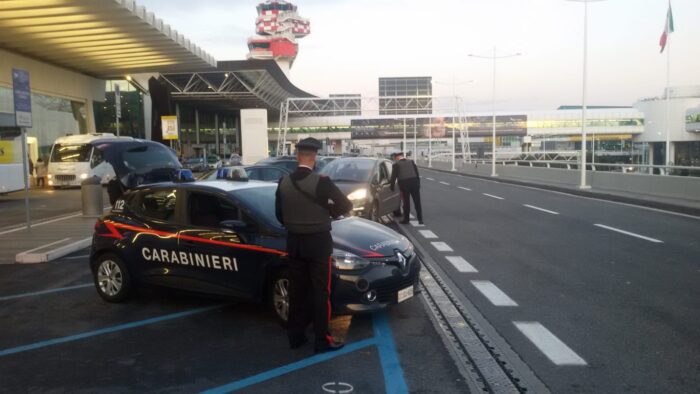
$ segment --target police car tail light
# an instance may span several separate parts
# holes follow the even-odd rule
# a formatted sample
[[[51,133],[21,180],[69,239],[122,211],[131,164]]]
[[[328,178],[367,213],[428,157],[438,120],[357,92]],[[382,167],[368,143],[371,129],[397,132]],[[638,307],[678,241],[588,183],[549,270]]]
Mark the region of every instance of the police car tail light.
[[[338,249],[334,249],[332,256],[335,268],[342,270],[357,270],[365,268],[369,265],[369,261],[361,257],[349,252],[342,250]]]

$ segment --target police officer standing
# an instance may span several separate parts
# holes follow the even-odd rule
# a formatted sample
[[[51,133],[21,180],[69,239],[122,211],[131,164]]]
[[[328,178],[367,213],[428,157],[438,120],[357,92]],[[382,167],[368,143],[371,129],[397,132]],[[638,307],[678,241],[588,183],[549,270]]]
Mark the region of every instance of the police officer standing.
[[[394,154],[395,161],[393,165],[392,174],[390,182],[390,187],[393,192],[397,179],[401,193],[401,197],[403,202],[403,210],[404,218],[401,223],[405,224],[409,223],[410,207],[410,199],[412,198],[415,205],[417,218],[420,224],[423,224],[422,207],[420,197],[420,180],[416,164],[411,160],[407,159],[403,156],[403,152],[398,152]]]
[[[315,344],[314,349],[316,353],[338,350],[344,346],[335,342],[331,336],[328,327],[331,311],[330,297],[331,285],[331,271],[333,243],[331,235],[331,217],[338,217],[352,209],[352,204],[330,179],[312,172],[321,143],[313,138],[307,138],[296,144],[297,152],[298,168],[291,174],[284,176],[279,182],[276,194],[276,214],[278,219],[288,229],[287,250],[290,261],[289,306],[288,331],[290,347],[294,349],[302,346],[307,340],[305,332],[309,322],[313,321],[315,336]],[[329,198],[334,204],[328,204]]]

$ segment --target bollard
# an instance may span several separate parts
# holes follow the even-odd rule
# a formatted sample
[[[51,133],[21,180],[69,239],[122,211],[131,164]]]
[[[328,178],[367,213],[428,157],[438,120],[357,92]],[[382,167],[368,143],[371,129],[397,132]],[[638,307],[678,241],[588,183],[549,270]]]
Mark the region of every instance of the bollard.
[[[99,177],[93,176],[95,177],[88,178],[81,182],[82,210],[83,217],[101,217],[103,214],[103,192],[101,182]]]

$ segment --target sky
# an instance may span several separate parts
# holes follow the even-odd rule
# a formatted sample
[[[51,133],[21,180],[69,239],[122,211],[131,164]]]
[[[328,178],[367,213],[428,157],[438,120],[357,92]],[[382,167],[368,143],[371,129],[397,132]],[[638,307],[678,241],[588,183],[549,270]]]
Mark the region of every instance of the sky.
[[[299,40],[299,53],[290,73],[290,80],[302,90],[320,96],[336,93],[359,93],[370,98],[378,95],[378,76],[432,76],[434,96],[461,96],[470,111],[490,111],[492,91],[492,61],[468,55],[492,55],[495,45],[498,56],[521,52],[520,56],[497,61],[496,110],[552,110],[561,105],[580,105],[582,93],[583,29],[584,4],[576,1],[558,0],[297,0],[298,13],[311,21],[311,35]],[[659,39],[664,27],[668,0],[607,0],[588,4],[588,105],[632,105],[641,98],[661,96],[666,85],[666,52],[660,54]],[[245,59],[247,38],[253,35],[257,0],[137,0],[137,4],[144,6],[219,60]],[[671,86],[700,85],[700,0],[672,0],[675,30],[671,37]]]

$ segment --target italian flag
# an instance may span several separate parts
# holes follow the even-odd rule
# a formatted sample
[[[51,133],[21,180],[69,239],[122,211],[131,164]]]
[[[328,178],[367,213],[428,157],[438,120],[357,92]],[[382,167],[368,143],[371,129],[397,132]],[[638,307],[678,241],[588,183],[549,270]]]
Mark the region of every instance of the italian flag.
[[[674,32],[674,28],[672,11],[670,1],[667,13],[665,27],[663,32],[660,38],[659,44],[661,48],[660,52],[662,53],[666,46],[668,37],[670,33]]]

